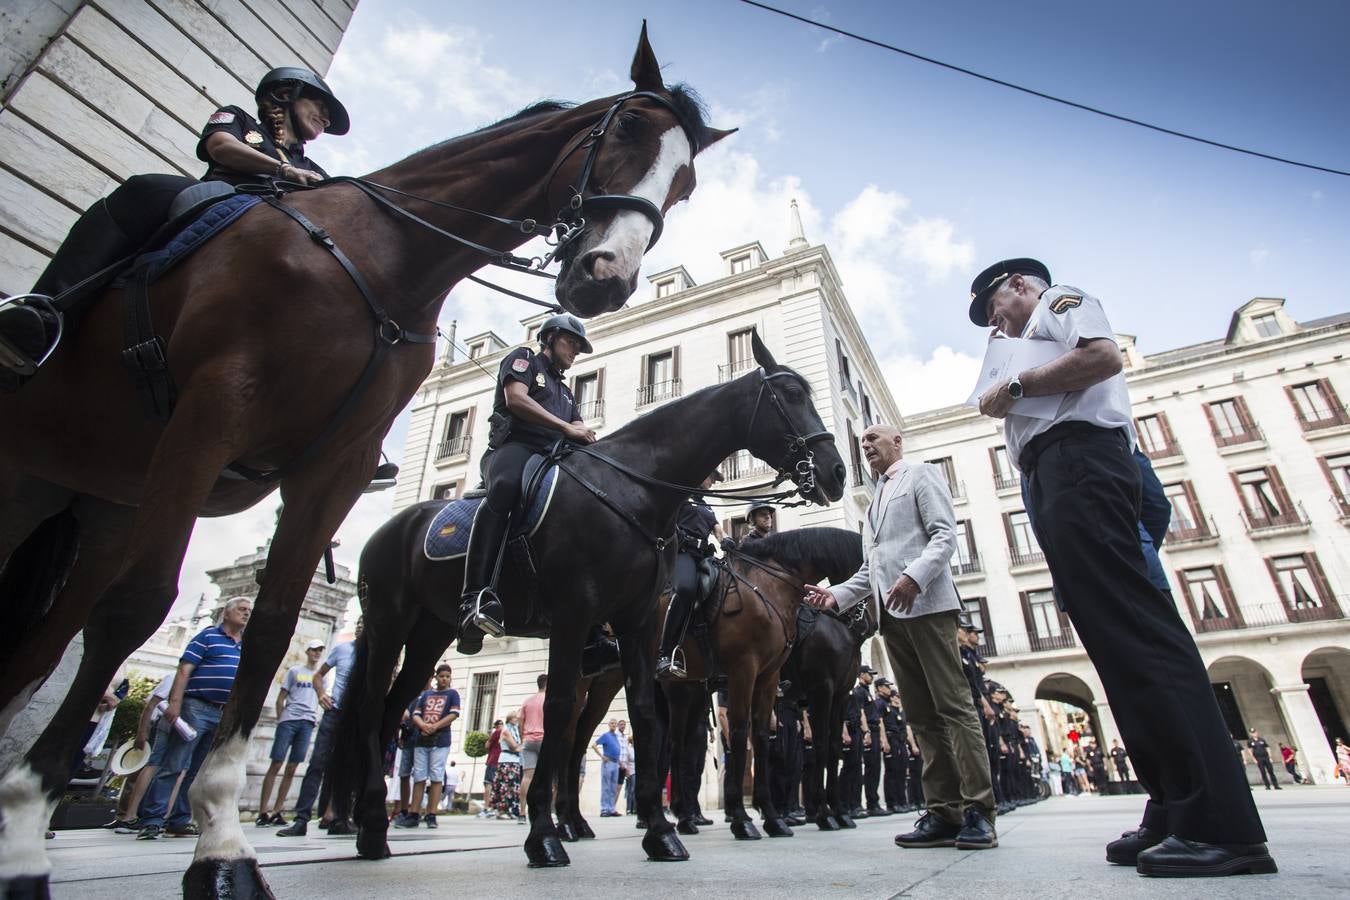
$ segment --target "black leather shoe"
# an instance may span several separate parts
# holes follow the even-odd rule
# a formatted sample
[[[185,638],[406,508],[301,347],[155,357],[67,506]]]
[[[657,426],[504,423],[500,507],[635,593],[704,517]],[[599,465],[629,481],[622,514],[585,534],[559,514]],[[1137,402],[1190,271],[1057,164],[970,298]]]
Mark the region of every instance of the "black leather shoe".
[[[480,652],[485,633],[498,637],[505,635],[504,612],[500,602],[490,589],[484,589],[480,592],[466,593],[461,606],[462,617],[459,640],[457,647],[458,652],[465,655],[472,655]]]
[[[1211,844],[1187,840],[1174,836],[1169,836],[1160,843],[1139,853],[1136,867],[1139,874],[1154,877],[1216,877],[1240,874],[1275,874],[1278,869],[1265,844]]]
[[[955,838],[955,845],[958,849],[979,850],[996,848],[998,844],[998,838],[992,821],[975,809],[966,809],[964,826]]]
[[[955,846],[957,835],[963,832],[962,826],[943,820],[931,812],[927,812],[917,821],[913,831],[895,836],[895,845],[909,849]]]
[[[695,825],[704,826],[713,825],[714,821],[700,812],[691,819]]]
[[[601,638],[586,644],[583,648],[581,658],[581,673],[583,677],[591,677],[619,667],[621,663],[619,647],[616,641],[606,638]]]
[[[848,815],[854,819],[865,819],[869,817],[867,811],[860,807],[856,807],[849,811]]]
[[[278,836],[288,837],[301,836],[306,836],[307,832],[307,820],[296,818],[290,825],[276,832]]]
[[[867,815],[870,817],[883,817],[891,815],[891,812],[879,806],[869,806],[866,810]]]
[[[1139,853],[1162,842],[1166,838],[1165,834],[1142,827],[1138,829],[1122,833],[1119,838],[1106,844],[1106,859],[1110,864],[1135,866]]]

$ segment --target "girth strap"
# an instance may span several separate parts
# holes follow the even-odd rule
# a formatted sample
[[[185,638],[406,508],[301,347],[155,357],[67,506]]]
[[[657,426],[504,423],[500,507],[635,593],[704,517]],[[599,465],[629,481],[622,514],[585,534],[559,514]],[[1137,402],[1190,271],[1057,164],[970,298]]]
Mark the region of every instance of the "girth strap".
[[[148,289],[150,274],[150,263],[142,262],[129,273],[122,302],[124,347],[121,354],[123,364],[130,374],[147,417],[158,424],[165,424],[172,414],[177,395],[176,388],[168,368],[165,341],[154,332],[149,304]]]

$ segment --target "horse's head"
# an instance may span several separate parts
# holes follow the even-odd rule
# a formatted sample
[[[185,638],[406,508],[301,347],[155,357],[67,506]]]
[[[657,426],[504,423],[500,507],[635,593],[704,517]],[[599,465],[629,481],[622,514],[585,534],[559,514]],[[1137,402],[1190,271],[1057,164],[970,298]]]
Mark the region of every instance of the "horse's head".
[[[826,431],[812,401],[809,383],[796,372],[777,363],[756,332],[752,332],[753,354],[762,371],[744,377],[759,379],[758,395],[750,421],[748,449],[751,453],[790,475],[804,498],[821,506],[842,498],[846,483],[847,471],[832,434]]]
[[[684,86],[665,87],[644,23],[631,71],[635,87],[630,93],[583,105],[606,110],[568,145],[556,165],[552,183],[571,187],[566,207],[574,225],[584,224],[558,256],[563,266],[557,281],[556,296],[562,307],[579,316],[590,317],[623,307],[636,288],[642,257],[660,235],[665,213],[676,203],[688,198],[695,186],[694,157],[702,150],[731,133],[707,127],[697,98]]]

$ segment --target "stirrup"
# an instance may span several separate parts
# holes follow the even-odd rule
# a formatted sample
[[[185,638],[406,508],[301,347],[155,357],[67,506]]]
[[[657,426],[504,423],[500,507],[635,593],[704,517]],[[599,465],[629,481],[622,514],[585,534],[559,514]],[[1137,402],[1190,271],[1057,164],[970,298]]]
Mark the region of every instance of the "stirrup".
[[[688,678],[688,673],[684,664],[685,660],[684,654],[681,648],[677,646],[670,654],[670,663],[666,668],[658,670],[655,674],[658,679],[668,679],[672,680]]]
[[[0,311],[9,306],[29,306],[43,310],[55,318],[56,326],[56,333],[38,360],[30,359],[27,354],[0,335],[0,369],[6,369],[15,375],[23,377],[31,376],[52,354],[59,345],[64,333],[64,315],[53,305],[51,297],[45,294],[30,293],[17,295],[0,300]]]
[[[500,602],[491,587],[484,587],[474,597],[473,606],[468,618],[472,625],[486,634],[495,638],[505,637],[506,631],[504,625],[484,613],[482,609],[485,597],[500,604]]]

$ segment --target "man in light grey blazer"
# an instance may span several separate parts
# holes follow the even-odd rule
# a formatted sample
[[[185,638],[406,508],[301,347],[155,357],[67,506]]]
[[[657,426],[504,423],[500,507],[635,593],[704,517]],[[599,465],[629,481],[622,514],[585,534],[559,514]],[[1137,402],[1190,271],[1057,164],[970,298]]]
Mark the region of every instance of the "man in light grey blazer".
[[[879,481],[863,527],[864,565],[849,580],[828,589],[806,585],[808,603],[845,610],[866,601],[878,621],[906,716],[923,755],[922,781],[927,809],[914,831],[896,836],[898,846],[909,848],[952,846],[967,849],[984,849],[998,846],[994,828],[995,804],[986,746],[961,666],[956,634],[960,602],[950,571],[950,560],[956,546],[954,513],[949,489],[936,466],[902,460],[902,434],[892,426],[879,424],[868,427],[860,440],[863,454]]]

